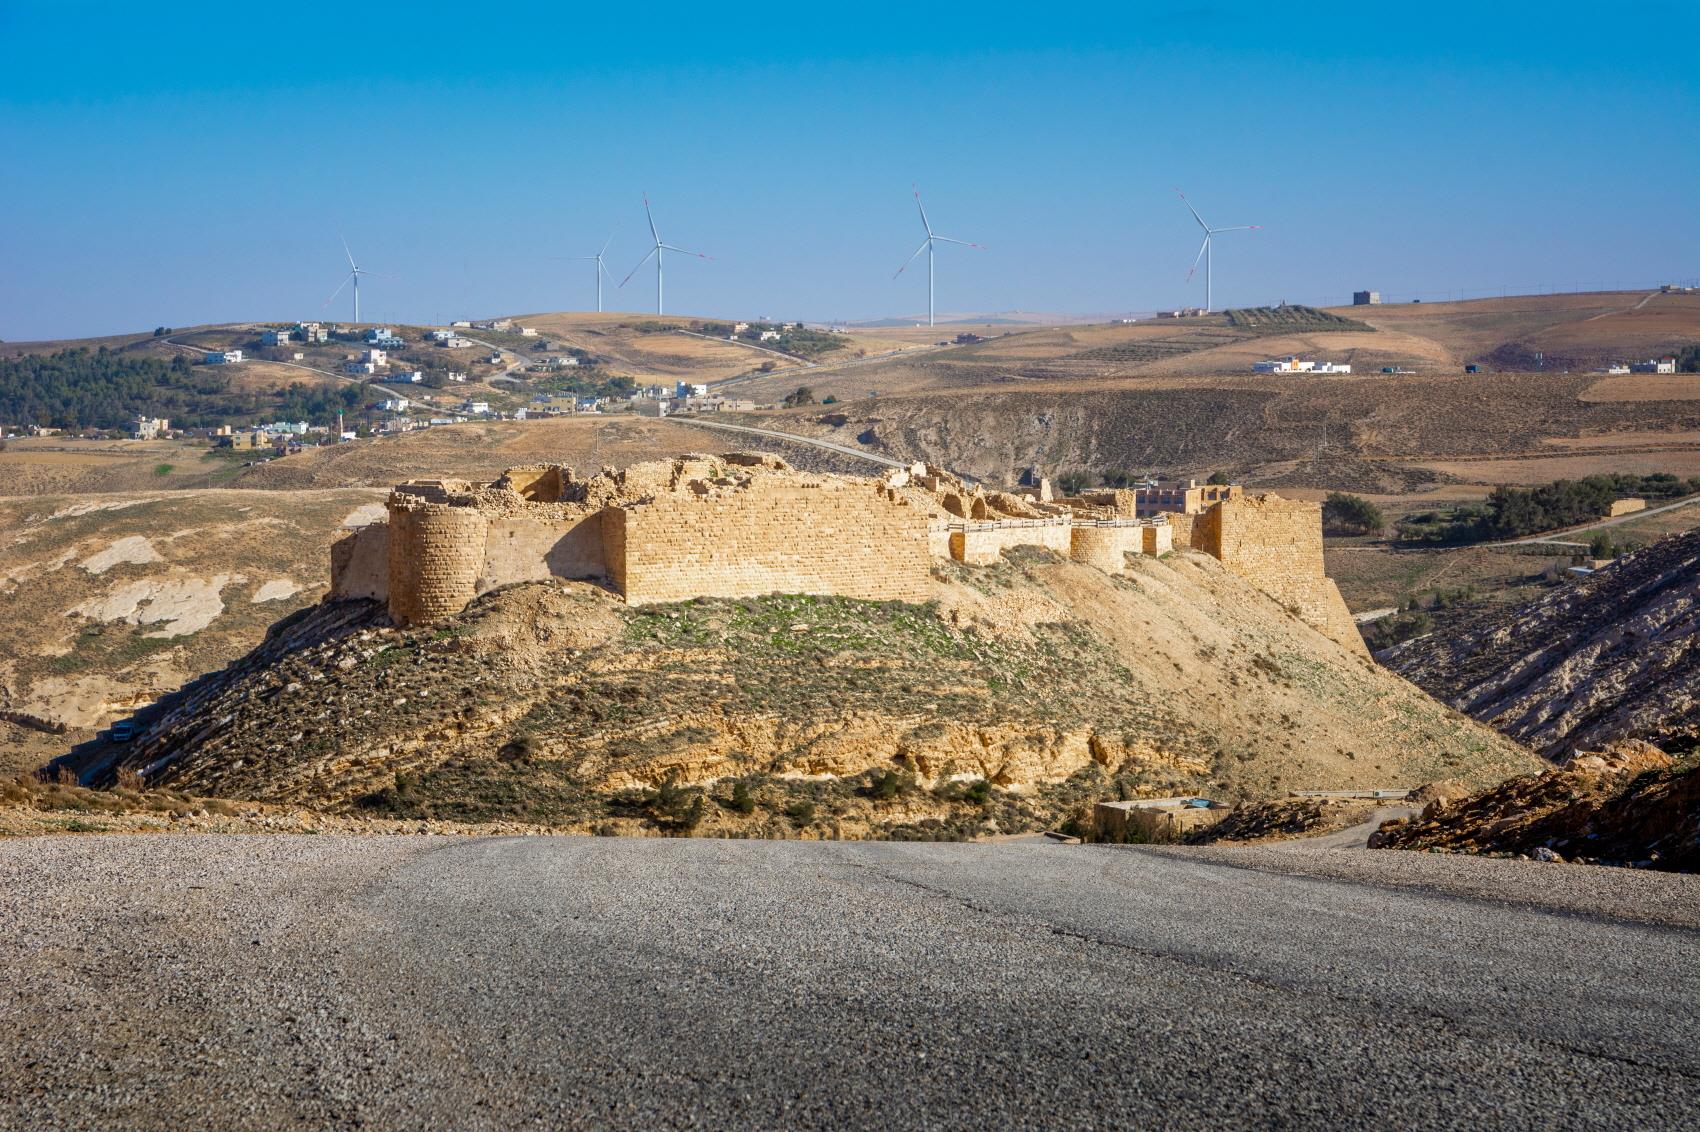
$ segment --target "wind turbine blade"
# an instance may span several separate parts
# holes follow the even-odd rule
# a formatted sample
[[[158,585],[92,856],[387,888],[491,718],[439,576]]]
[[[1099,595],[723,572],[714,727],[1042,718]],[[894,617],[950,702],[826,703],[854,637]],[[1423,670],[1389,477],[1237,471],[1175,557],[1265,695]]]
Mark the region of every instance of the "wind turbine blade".
[[[1199,262],[1201,261],[1208,246],[1211,238],[1208,229],[1204,240],[1201,244],[1199,251],[1187,274],[1187,281],[1189,283],[1195,272]]]
[[[927,239],[923,241],[917,249],[894,274],[894,279],[901,275],[914,260],[927,249],[934,239],[930,235]]]
[[[674,251],[681,254],[691,255],[700,258],[713,260],[712,256],[682,248],[672,245],[663,243],[657,246],[661,248]]]
[[[347,276],[345,276],[337,288],[324,302],[321,306],[328,306],[342,291],[354,277],[352,272]]]
[[[625,279],[620,282],[619,287],[623,287],[649,259],[659,254],[662,247],[658,244],[649,251],[634,267]]]
[[[1207,232],[1211,231],[1209,227],[1193,207],[1177,187],[1175,190],[1177,194],[1200,225]]]
[[[939,242],[946,242],[974,248],[986,251],[985,246],[976,243],[940,236],[933,236],[932,239]]]
[[[917,187],[912,185],[912,188],[924,227],[930,237],[932,234],[932,230]]]
[[[647,193],[643,193],[643,199],[646,216],[654,241],[658,246],[661,243],[657,228],[654,222],[649,202],[647,198]]]

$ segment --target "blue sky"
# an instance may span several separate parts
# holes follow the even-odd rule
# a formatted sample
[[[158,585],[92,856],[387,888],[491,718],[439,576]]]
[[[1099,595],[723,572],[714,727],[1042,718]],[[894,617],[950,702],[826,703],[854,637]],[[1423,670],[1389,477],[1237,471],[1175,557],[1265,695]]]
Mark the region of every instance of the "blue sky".
[[[1217,242],[1216,305],[1343,300],[1359,286],[1403,296],[1643,283],[1700,275],[1700,86],[1692,66],[1700,9],[1696,4],[1283,4],[768,7],[499,5],[0,3],[0,339],[60,337],[249,318],[347,317],[346,295],[324,308],[343,271],[339,232],[376,277],[362,291],[367,320],[417,321],[592,306],[590,266],[554,258],[592,253],[612,231],[611,266],[621,278],[646,250],[640,193],[649,192],[665,239],[716,258],[669,263],[669,312],[858,320],[925,311],[925,271],[891,277],[923,235],[909,193],[919,183],[937,231],[988,246],[939,252],[939,310],[1113,313],[1203,301],[1202,277],[1185,281],[1200,235],[1172,191],[1179,185],[1212,223],[1264,225]],[[612,309],[651,310],[654,279],[648,267],[608,301]]]

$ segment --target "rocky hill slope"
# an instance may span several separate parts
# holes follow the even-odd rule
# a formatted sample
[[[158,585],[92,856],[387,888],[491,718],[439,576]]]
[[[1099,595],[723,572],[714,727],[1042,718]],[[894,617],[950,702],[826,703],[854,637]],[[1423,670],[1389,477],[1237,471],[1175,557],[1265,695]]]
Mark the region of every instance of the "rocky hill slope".
[[[1686,872],[1700,871],[1700,760],[1691,757],[1681,763],[1650,745],[1629,739],[1598,752],[1584,752],[1539,775],[1517,777],[1474,796],[1434,799],[1416,820],[1387,822],[1370,843],[1380,848],[1523,855],[1541,860],[1623,865]]]
[[[1256,798],[1292,788],[1412,785],[1444,776],[1484,785],[1539,765],[1532,755],[1304,625],[1210,557],[1189,552],[1138,561],[1126,579],[1031,550],[989,567],[940,566],[933,601],[921,605],[788,596],[629,607],[588,584],[522,584],[486,594],[455,619],[411,630],[391,629],[379,608],[360,603],[324,604],[281,623],[257,652],[166,702],[145,734],[117,760],[156,783],[204,794],[445,820],[525,820],[569,828],[775,835],[950,837],[1055,825],[1092,798],[1192,791]],[[73,756],[87,781],[100,782],[116,769],[105,748]]]
[[[382,494],[365,490],[266,492],[215,490],[0,498],[0,775],[34,767],[144,704],[242,656],[265,638],[268,625],[324,596],[329,545],[354,527],[385,517]]]
[[[1438,631],[1391,648],[1380,655],[1382,662],[1448,703],[1553,757],[1623,738],[1641,738],[1668,748],[1691,748],[1700,730],[1700,537],[1700,531],[1670,537],[1623,558],[1604,570],[1526,606],[1490,611],[1461,629]]]

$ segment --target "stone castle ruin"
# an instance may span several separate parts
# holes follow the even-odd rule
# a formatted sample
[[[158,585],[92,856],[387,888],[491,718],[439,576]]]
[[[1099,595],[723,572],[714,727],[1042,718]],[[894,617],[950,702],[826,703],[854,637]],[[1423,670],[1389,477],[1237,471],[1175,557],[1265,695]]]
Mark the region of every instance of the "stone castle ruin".
[[[1133,491],[1104,491],[1058,500],[1046,485],[1017,494],[970,484],[940,469],[920,463],[876,479],[800,472],[773,455],[734,453],[642,463],[580,479],[564,465],[514,467],[488,486],[450,480],[403,482],[388,497],[388,521],[351,533],[332,547],[332,597],[384,600],[395,622],[414,625],[457,614],[478,595],[511,583],[556,579],[594,580],[635,604],[783,593],[829,594],[869,600],[924,600],[931,594],[933,561],[949,558],[970,565],[989,565],[1011,546],[1040,546],[1111,573],[1126,572],[1128,554],[1159,556],[1177,548],[1203,551],[1260,587],[1314,627],[1350,647],[1363,648],[1344,603],[1323,570],[1320,505],[1233,490],[1219,493],[1201,511],[1143,514]]]

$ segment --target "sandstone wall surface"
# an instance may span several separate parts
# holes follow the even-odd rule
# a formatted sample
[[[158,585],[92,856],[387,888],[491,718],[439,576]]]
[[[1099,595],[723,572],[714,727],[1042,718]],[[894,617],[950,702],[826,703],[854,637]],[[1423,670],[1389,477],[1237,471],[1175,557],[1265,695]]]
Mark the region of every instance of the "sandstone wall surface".
[[[477,509],[434,504],[390,508],[388,551],[389,604],[391,613],[402,624],[418,624],[458,613],[477,595],[477,584],[484,562],[488,518]]]
[[[1144,554],[1145,531],[1158,529],[1135,526],[1117,527],[1080,525],[1072,529],[1070,556],[1076,560],[1112,574],[1123,574],[1126,569],[1126,554]]]
[[[1362,639],[1335,584],[1325,573],[1321,527],[1321,506],[1317,503],[1265,495],[1230,499],[1195,517],[1193,546],[1210,554],[1287,606],[1292,607],[1305,622],[1344,645],[1367,655]]]
[[[367,598],[387,601],[389,589],[388,543],[389,529],[387,523],[374,523],[353,531],[331,546],[331,583],[329,597],[338,600]]]
[[[605,535],[612,579],[631,604],[673,601],[698,596],[742,597],[776,593],[834,594],[869,600],[923,600],[930,591],[927,515],[873,480],[754,479],[747,489],[722,495],[671,494],[612,510]]]
[[[604,543],[602,514],[597,510],[582,514],[559,517],[518,514],[492,517],[487,530],[483,563],[475,588],[478,594],[514,582],[546,580],[550,578],[589,579],[606,577],[609,573]]]
[[[1032,525],[1001,524],[997,526],[950,531],[950,555],[955,559],[969,565],[986,565],[994,563],[1005,550],[1018,546],[1035,546],[1048,548],[1065,557],[1072,553],[1072,527],[1066,519],[1052,522],[1039,522]]]

